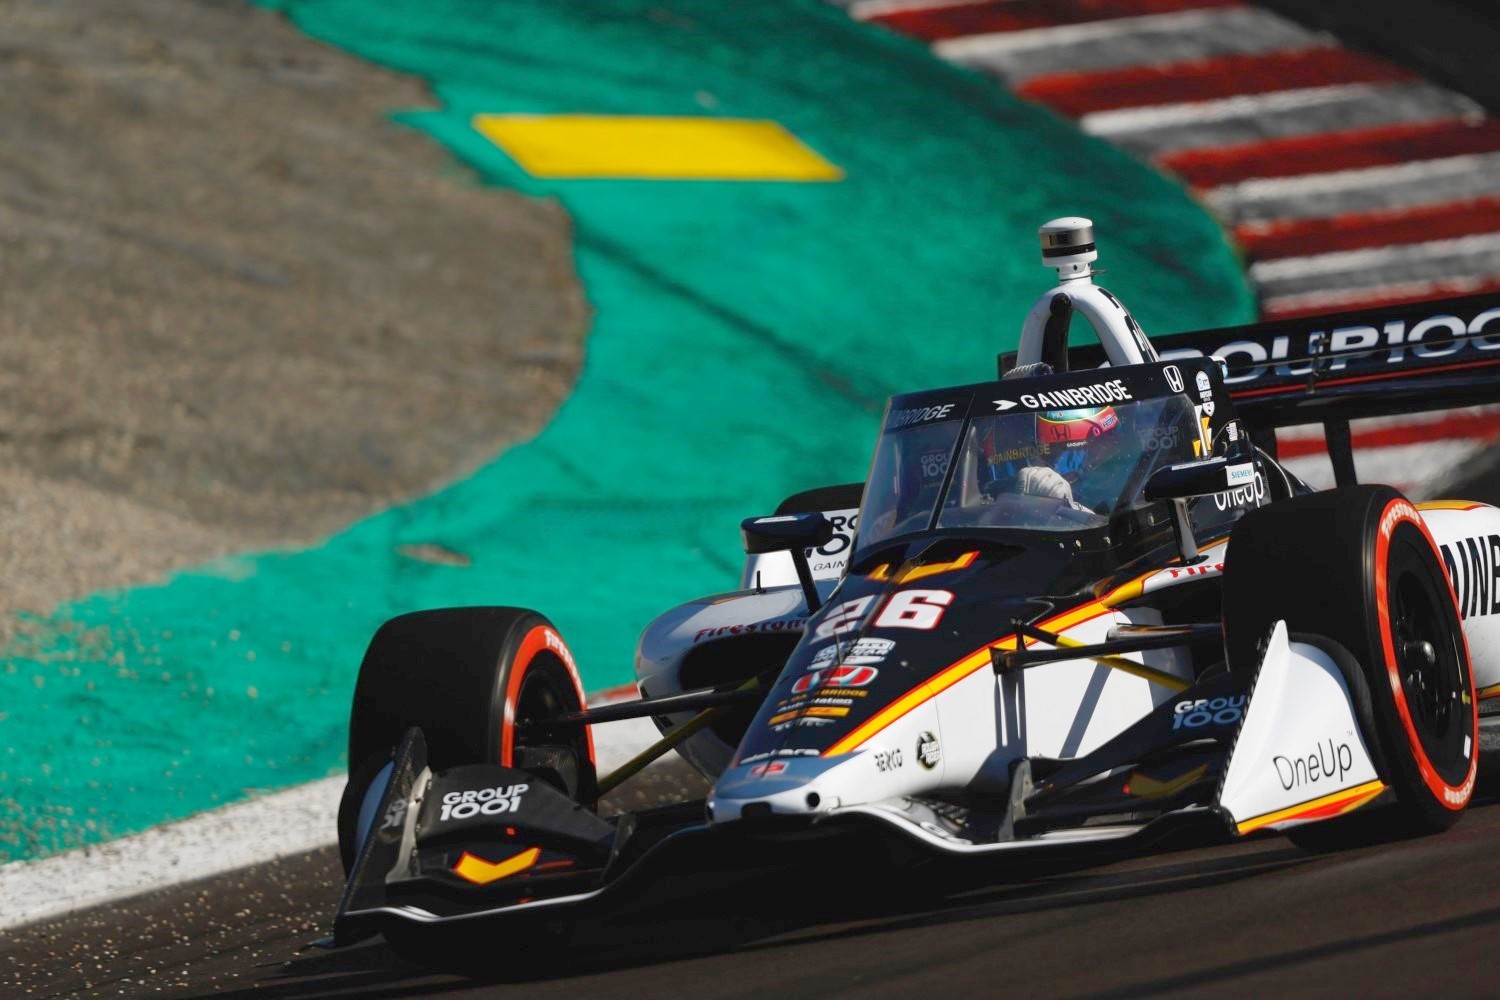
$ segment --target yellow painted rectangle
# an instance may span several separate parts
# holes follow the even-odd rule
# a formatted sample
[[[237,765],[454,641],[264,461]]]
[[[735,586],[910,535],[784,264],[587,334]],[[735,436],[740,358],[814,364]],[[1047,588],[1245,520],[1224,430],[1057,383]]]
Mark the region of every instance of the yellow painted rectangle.
[[[569,115],[547,116],[487,114],[474,116],[473,126],[535,177],[551,178],[667,179],[824,182],[842,179],[844,173],[775,122],[678,117]]]

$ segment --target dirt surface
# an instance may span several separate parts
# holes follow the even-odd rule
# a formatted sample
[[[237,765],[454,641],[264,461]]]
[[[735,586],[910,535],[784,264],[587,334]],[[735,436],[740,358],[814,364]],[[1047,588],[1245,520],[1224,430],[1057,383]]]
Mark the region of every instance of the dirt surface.
[[[481,188],[435,144],[387,120],[391,110],[432,105],[420,81],[387,72],[308,39],[276,15],[235,0],[0,0],[0,525],[0,616],[96,590],[149,580],[175,568],[248,547],[307,543],[393,501],[432,490],[539,430],[577,378],[587,311],[573,268],[568,221],[559,207]]]

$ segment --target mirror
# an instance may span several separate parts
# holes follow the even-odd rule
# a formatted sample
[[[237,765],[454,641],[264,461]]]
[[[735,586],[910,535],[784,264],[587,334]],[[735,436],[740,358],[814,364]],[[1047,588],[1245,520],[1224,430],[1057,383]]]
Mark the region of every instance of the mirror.
[[[1145,484],[1144,495],[1148,501],[1185,499],[1219,493],[1255,483],[1255,467],[1252,461],[1237,461],[1221,457],[1169,466],[1154,472]]]
[[[802,549],[826,544],[834,536],[833,524],[821,512],[812,512],[745,519],[741,526],[745,553],[752,555],[787,550],[801,554]]]

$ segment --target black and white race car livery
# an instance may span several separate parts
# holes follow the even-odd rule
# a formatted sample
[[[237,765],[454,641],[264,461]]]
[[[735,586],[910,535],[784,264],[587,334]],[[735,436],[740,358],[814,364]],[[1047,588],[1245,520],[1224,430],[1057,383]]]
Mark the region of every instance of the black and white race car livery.
[[[636,654],[641,701],[589,708],[565,641],[540,613],[509,607],[454,608],[399,616],[378,630],[362,664],[350,720],[350,777],[338,823],[348,880],[335,925],[340,943],[378,932],[423,958],[419,932],[463,921],[552,922],[621,894],[657,859],[687,849],[732,855],[750,842],[820,843],[829,838],[886,838],[937,857],[992,855],[1108,843],[1138,847],[1186,824],[1242,835],[1283,829],[1301,844],[1327,847],[1377,832],[1434,833],[1456,822],[1472,796],[1482,752],[1481,699],[1500,693],[1500,510],[1476,501],[1411,502],[1393,488],[1354,483],[1348,419],[1500,399],[1500,301],[1475,299],[1150,340],[1116,298],[1092,282],[1093,238],[1086,219],[1043,226],[1043,261],[1061,277],[1026,318],[1017,356],[1002,358],[999,380],[902,394],[889,400],[865,483],[814,488],[741,525],[748,559],[740,590],[687,602],[648,624]],[[713,783],[707,799],[604,818],[597,798],[673,747]],[[1276,426],[1323,423],[1340,486],[1316,493],[1275,460]],[[591,727],[641,716],[655,720],[663,739],[611,776],[596,773]],[[1068,349],[1069,324],[1076,311],[1096,330],[1100,345]]]

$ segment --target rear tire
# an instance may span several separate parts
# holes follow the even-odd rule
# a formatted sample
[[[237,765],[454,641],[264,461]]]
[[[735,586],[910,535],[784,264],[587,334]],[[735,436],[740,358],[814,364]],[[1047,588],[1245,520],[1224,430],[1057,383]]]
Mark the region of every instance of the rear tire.
[[[1456,823],[1473,795],[1479,746],[1472,672],[1456,603],[1436,546],[1416,509],[1393,488],[1381,486],[1357,486],[1283,500],[1245,515],[1234,528],[1225,558],[1223,604],[1225,646],[1230,669],[1248,675],[1255,670],[1274,621],[1286,620],[1289,631],[1325,636],[1347,649],[1361,669],[1369,692],[1370,743],[1377,770],[1397,799],[1390,809],[1372,809],[1288,831],[1294,842],[1325,850],[1334,835],[1346,844],[1384,837],[1438,832]]]
[[[519,731],[526,725],[584,708],[584,693],[571,654],[550,621],[532,610],[504,607],[466,607],[416,612],[391,619],[376,632],[364,656],[355,689],[350,719],[349,756],[350,777],[339,814],[339,841],[346,872],[352,867],[357,839],[357,818],[368,787],[410,727],[421,727],[427,744],[429,765],[434,771],[462,764],[489,763],[526,769],[585,805],[593,805],[597,787],[592,740],[587,727],[578,727],[531,742]]]

